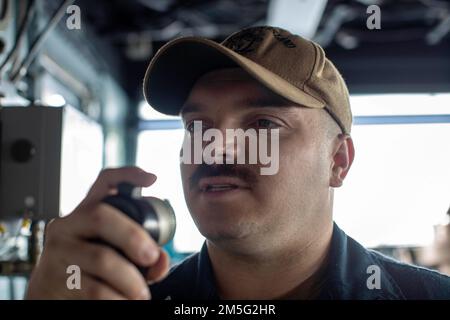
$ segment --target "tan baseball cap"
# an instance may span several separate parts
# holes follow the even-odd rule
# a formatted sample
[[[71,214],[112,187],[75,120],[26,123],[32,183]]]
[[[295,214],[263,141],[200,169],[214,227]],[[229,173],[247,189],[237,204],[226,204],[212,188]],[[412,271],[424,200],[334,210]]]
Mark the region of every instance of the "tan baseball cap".
[[[151,61],[147,69],[144,80],[144,95],[150,106],[162,113],[172,115],[178,115],[194,84],[201,76],[213,70],[222,68],[241,67],[258,81],[274,92],[293,102],[306,107],[326,109],[340,127],[344,133],[350,133],[352,121],[348,89],[341,75],[334,65],[326,57],[323,49],[317,44],[280,28],[262,26],[245,29],[232,34],[220,44],[211,40],[197,37],[185,37],[173,40],[164,45],[156,54]]]

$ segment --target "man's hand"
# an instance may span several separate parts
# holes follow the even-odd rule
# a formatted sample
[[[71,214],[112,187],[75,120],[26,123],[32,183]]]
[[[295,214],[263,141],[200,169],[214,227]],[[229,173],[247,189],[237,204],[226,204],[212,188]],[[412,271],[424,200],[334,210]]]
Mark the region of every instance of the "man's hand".
[[[107,169],[102,171],[86,197],[70,215],[52,220],[47,226],[44,250],[39,262],[32,274],[26,295],[26,299],[147,299],[152,298],[146,282],[161,280],[169,269],[169,259],[167,253],[161,250],[144,229],[128,217],[113,207],[101,202],[104,197],[116,192],[116,186],[121,182],[128,182],[139,187],[148,187],[154,183],[156,176],[135,167],[127,167],[116,169]],[[81,289],[70,290],[65,283],[70,275],[65,272],[70,265],[78,265],[81,270]],[[146,280],[141,274],[133,263],[143,267],[150,267]],[[122,256],[115,248],[119,249],[127,257]],[[100,243],[109,243],[111,246]]]

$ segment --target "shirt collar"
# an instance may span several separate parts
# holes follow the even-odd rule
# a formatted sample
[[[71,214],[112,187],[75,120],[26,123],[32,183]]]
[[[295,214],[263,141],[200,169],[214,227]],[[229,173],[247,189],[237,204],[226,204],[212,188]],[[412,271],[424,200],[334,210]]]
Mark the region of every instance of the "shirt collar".
[[[320,299],[349,299],[372,300],[400,299],[404,298],[403,294],[395,282],[384,268],[382,264],[370,250],[364,248],[357,242],[347,235],[334,222],[333,233],[329,253],[327,271],[326,269],[327,280],[321,294]],[[368,280],[373,273],[370,269],[369,266],[375,266],[379,270],[380,284],[378,288],[369,289]]]
[[[390,299],[404,299],[402,292],[394,281],[373,254],[347,235],[334,223],[331,243],[329,251],[328,262],[325,273],[327,279],[319,296],[320,300],[337,299],[383,300]],[[208,299],[219,300],[213,272],[212,265],[208,252],[206,240],[200,251],[198,262],[198,272],[196,276],[196,287],[198,291],[195,296],[201,299]],[[372,273],[368,271],[368,266],[376,266],[380,268],[380,285],[379,289],[368,289],[367,281]]]
[[[206,241],[205,241],[202,247],[199,255],[196,278],[196,287],[198,291],[195,296],[202,300],[218,300],[219,298],[216,287],[215,282],[211,261],[208,252]]]

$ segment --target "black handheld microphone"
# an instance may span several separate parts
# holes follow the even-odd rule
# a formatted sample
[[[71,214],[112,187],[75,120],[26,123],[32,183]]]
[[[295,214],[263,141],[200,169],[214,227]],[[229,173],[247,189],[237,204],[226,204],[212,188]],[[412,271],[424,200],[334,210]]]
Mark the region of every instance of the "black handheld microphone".
[[[176,228],[176,220],[174,211],[168,200],[163,200],[153,197],[141,197],[141,188],[135,186],[129,183],[123,182],[118,185],[118,192],[116,195],[108,196],[103,199],[104,202],[116,208],[135,221],[144,228],[158,245],[162,246],[169,242],[174,236]],[[146,275],[147,268],[138,267],[142,274]]]

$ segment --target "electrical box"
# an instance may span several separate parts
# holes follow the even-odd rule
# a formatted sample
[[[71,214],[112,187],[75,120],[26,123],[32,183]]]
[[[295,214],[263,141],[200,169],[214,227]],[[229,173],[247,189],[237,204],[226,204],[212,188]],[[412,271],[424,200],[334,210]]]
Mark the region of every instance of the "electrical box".
[[[1,220],[9,220],[20,218],[24,211],[31,210],[37,219],[50,219],[59,215],[59,203],[61,156],[62,130],[63,108],[39,107],[33,106],[31,107],[6,107],[1,110],[1,135],[0,216]]]
[[[0,221],[16,220],[22,218],[25,212],[32,212],[32,219],[47,220],[69,213],[82,200],[101,169],[103,164],[103,132],[100,124],[92,120],[76,109],[69,106],[57,107],[32,106],[30,107],[6,107],[1,110],[0,116],[1,120],[0,191]]]

